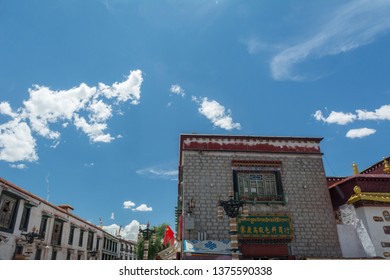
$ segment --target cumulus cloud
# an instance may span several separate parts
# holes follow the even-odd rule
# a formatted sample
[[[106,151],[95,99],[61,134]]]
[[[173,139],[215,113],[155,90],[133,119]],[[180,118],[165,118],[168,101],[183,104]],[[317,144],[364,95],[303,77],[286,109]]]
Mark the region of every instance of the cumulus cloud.
[[[137,207],[133,209],[132,210],[132,211],[141,212],[147,212],[152,211],[152,207],[148,207],[146,204],[142,204]]]
[[[135,203],[129,200],[130,201],[124,201],[123,206],[125,209],[130,209],[135,206]]]
[[[234,122],[231,116],[231,111],[226,109],[221,104],[214,100],[210,100],[206,97],[207,98],[200,98],[195,95],[191,96],[191,101],[199,105],[198,111],[204,116],[212,122],[215,127],[218,127],[226,130],[241,129],[241,124]],[[171,85],[170,91],[173,93],[178,94],[184,97],[185,93],[181,86],[177,84]],[[168,103],[168,107],[171,106],[171,103]]]
[[[115,224],[112,224],[107,226],[103,226],[103,230],[113,235],[120,235],[123,239],[128,240],[137,241],[140,223],[136,220],[132,220],[129,224],[123,227],[119,225]]]
[[[112,105],[117,105],[124,102],[130,102],[130,104],[136,105],[140,103],[141,91],[141,87],[143,80],[142,73],[140,70],[131,71],[123,82],[116,82],[109,86],[99,82],[98,87],[91,87],[83,83],[76,87],[65,90],[53,90],[46,86],[36,85],[29,89],[29,98],[23,102],[24,106],[15,111],[13,110],[8,102],[0,102],[0,114],[9,116],[13,119],[7,123],[0,125],[0,159],[11,162],[20,161],[36,161],[38,158],[36,151],[36,141],[32,134],[35,133],[45,138],[50,139],[55,141],[55,148],[58,144],[61,134],[60,132],[52,129],[50,125],[60,123],[64,129],[72,124],[79,130],[86,134],[89,138],[91,142],[100,142],[109,143],[116,138],[106,132],[108,128],[107,122],[113,115],[113,109]]]
[[[355,113],[350,113],[338,112],[332,111],[327,118],[324,116],[321,110],[317,110],[314,115],[314,117],[317,121],[321,121],[329,124],[333,124],[344,125],[352,123],[356,121],[390,121],[390,105],[384,105],[379,108],[373,111],[363,110],[361,109],[355,110]],[[366,128],[360,128],[358,129],[351,129],[346,133],[346,137],[351,139],[356,138],[360,138],[368,136],[376,133],[376,129]]]
[[[18,169],[25,169],[28,167],[24,164],[10,164],[10,167]]]
[[[107,98],[111,99],[113,98],[117,100],[117,102],[125,102],[130,100],[133,105],[139,104],[141,95],[141,85],[143,81],[142,72],[141,70],[130,71],[130,74],[125,81],[121,82],[122,83],[115,82],[112,86],[108,86],[102,83],[99,83],[99,91],[103,93]]]
[[[170,90],[171,93],[176,93],[174,94],[180,95],[184,97],[185,96],[185,92],[183,88],[179,85],[177,84],[173,84],[175,85],[171,85]]]
[[[193,97],[193,101],[197,102],[200,106],[198,110],[200,113],[212,122],[214,126],[227,130],[237,129],[241,129],[240,123],[235,123],[232,118],[230,110],[225,110],[225,107],[221,105],[221,104],[214,100],[210,100],[207,98],[198,99],[200,98]]]
[[[329,116],[325,118],[320,110],[319,110],[315,112],[314,116],[316,120],[325,122],[331,124],[335,124],[344,125],[352,122],[357,119],[356,115],[349,113],[338,112],[332,111],[329,115]]]
[[[9,103],[7,102],[1,102],[0,105],[0,114],[7,115],[13,118],[16,118],[17,117],[17,113],[13,112],[11,107]]]
[[[272,75],[275,80],[301,80],[306,78],[302,75],[294,73],[294,66],[309,59],[317,59],[325,56],[334,55],[350,51],[359,47],[370,43],[376,39],[381,34],[390,30],[390,2],[386,0],[359,0],[357,1],[351,1],[341,6],[332,14],[325,15],[325,23],[319,27],[313,36],[284,49],[274,56],[271,62],[271,69]]]
[[[136,204],[133,202],[129,200],[123,203],[123,208],[125,209],[129,209],[133,211],[138,212],[152,211],[152,207],[148,207],[146,204],[142,204],[136,207]]]
[[[390,105],[384,105],[374,111],[360,110],[356,110],[357,114],[359,120],[386,120],[390,121]]]
[[[362,138],[376,133],[376,131],[375,129],[365,128],[361,128],[357,129],[352,129],[347,132],[346,137],[349,138]]]
[[[112,212],[110,218],[111,220],[115,220],[115,216],[114,212]]]
[[[346,124],[351,123],[357,120],[362,121],[370,120],[383,121],[390,121],[390,105],[384,105],[379,108],[373,111],[369,111],[361,109],[356,110],[355,113],[350,113],[338,112],[332,111],[328,117],[324,117],[324,116],[321,110],[317,110],[314,115],[314,118],[319,121],[322,121],[326,123],[333,124],[345,125]]]
[[[32,135],[31,130],[27,123],[15,119],[4,124],[0,125],[0,160],[11,162],[24,161],[28,161],[32,162],[38,160],[38,156],[36,152],[36,142]]]

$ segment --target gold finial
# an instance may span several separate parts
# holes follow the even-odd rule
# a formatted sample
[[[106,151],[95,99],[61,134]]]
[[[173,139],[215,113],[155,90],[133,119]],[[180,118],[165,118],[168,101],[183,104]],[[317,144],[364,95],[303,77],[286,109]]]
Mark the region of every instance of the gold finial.
[[[386,158],[383,158],[384,167],[383,171],[388,174],[390,174],[390,166]]]
[[[353,190],[355,190],[353,191],[357,194],[361,194],[361,190],[359,186],[357,185],[356,185]]]
[[[354,161],[352,166],[353,168],[353,173],[354,175],[359,174],[358,167],[356,163]]]

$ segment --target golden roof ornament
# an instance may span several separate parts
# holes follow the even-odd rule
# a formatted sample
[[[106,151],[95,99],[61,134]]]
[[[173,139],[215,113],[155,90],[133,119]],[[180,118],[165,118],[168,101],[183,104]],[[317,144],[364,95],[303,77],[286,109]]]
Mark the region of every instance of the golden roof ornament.
[[[356,195],[357,193],[358,195],[361,194],[361,190],[359,186],[357,184],[353,189]]]
[[[359,174],[358,167],[356,163],[354,161],[352,165],[353,169],[353,174],[355,175]]]
[[[383,158],[384,169],[383,170],[385,173],[390,174],[390,166],[386,158]]]

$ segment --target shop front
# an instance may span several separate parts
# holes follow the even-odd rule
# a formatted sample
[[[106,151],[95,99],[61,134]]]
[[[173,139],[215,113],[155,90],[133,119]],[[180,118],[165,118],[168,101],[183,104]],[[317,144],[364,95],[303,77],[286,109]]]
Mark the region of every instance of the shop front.
[[[241,255],[241,259],[295,259],[289,252],[289,242],[291,242],[293,235],[292,225],[290,216],[286,215],[252,215],[238,221],[238,238],[240,246]]]

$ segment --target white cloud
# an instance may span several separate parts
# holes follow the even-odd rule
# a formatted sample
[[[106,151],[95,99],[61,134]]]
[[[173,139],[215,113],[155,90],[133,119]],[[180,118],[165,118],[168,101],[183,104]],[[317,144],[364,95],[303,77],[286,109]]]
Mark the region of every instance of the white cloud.
[[[112,109],[110,105],[106,104],[101,100],[93,100],[91,104],[88,106],[88,110],[90,113],[89,118],[94,122],[103,122],[109,119],[112,115]]]
[[[86,134],[87,134],[92,142],[103,142],[107,143],[111,142],[114,138],[109,134],[104,134],[103,130],[104,131],[107,127],[107,123],[98,123],[94,122],[92,123],[88,123],[86,119],[75,114],[74,119],[74,124],[76,128],[80,129]]]
[[[23,101],[25,107],[23,115],[30,120],[30,123],[33,130],[42,136],[51,139],[58,139],[60,136],[60,132],[49,130],[49,124],[58,122],[60,120],[71,120],[75,112],[77,112],[85,107],[92,96],[96,95],[96,88],[89,88],[86,84],[82,84],[78,87],[76,87],[69,90],[57,91],[53,91],[46,87],[36,85],[31,89],[29,89],[30,97],[27,101]]]
[[[335,124],[344,125],[352,122],[357,119],[357,116],[351,113],[336,112],[334,111],[331,112],[328,117],[325,118],[320,110],[319,110],[315,112],[314,116],[316,120],[325,122],[331,124]]]
[[[103,226],[103,230],[115,236],[119,234],[123,239],[137,241],[139,231],[140,223],[136,220],[132,220],[129,224],[123,227],[119,225],[115,224],[112,224],[108,226]]]
[[[125,201],[123,204],[123,208],[126,209],[131,209],[133,211],[139,212],[152,211],[152,207],[148,207],[146,204],[142,204],[137,207],[135,207],[136,205],[135,203],[129,200],[130,201]]]
[[[30,161],[30,162],[38,160],[38,156],[36,152],[36,142],[31,133],[30,127],[24,122],[20,122],[16,119],[15,119],[4,124],[0,125],[0,159],[9,162],[26,161]]]
[[[113,235],[117,235],[119,233],[120,227],[119,225],[115,224],[110,224],[112,225],[104,226],[102,228],[103,230]]]
[[[282,49],[280,45],[276,45],[270,44],[258,39],[259,38],[252,37],[242,42],[247,46],[247,50],[249,54],[255,54],[266,51],[274,51],[278,49]]]
[[[114,212],[112,212],[110,218],[111,220],[115,220],[115,216]]]
[[[120,234],[124,239],[129,240],[137,241],[139,230],[140,223],[138,221],[134,220],[133,221],[120,230]]]
[[[198,111],[212,122],[214,126],[219,127],[226,130],[241,129],[240,123],[235,123],[230,115],[230,110],[225,111],[225,107],[220,104],[214,100],[209,101],[206,97],[200,100],[195,97],[192,97],[193,101],[195,101],[200,104]]]
[[[132,210],[132,211],[141,212],[145,212],[152,211],[152,207],[149,207],[145,204],[141,204],[141,205],[133,209]]]
[[[135,203],[129,200],[130,201],[124,201],[123,206],[125,209],[130,209],[135,206]]]
[[[24,164],[10,164],[10,167],[18,169],[25,169],[28,167]]]
[[[134,70],[136,71],[131,71],[129,75],[125,81],[121,83],[115,82],[112,86],[108,86],[102,83],[99,83],[99,89],[108,99],[115,98],[119,102],[123,102],[131,100],[131,104],[139,104],[140,100],[140,93],[141,93],[140,89],[143,81],[142,72],[141,70]]]
[[[13,112],[9,102],[0,102],[0,114],[7,115],[13,118],[10,122],[0,125],[1,134],[0,137],[0,160],[11,161],[34,161],[38,159],[36,152],[36,141],[32,134],[34,132],[41,136],[55,141],[54,148],[59,144],[60,132],[51,129],[49,125],[61,123],[63,129],[72,124],[88,136],[91,142],[102,142],[109,143],[116,138],[105,132],[108,129],[107,120],[113,116],[113,110],[111,105],[106,102],[112,101],[116,104],[128,101],[134,105],[139,104],[141,95],[140,87],[143,81],[141,70],[131,71],[126,80],[120,83],[116,82],[111,86],[100,83],[98,88],[89,86],[83,83],[76,87],[66,90],[60,90],[56,91],[44,86],[36,85],[29,89],[29,99],[23,102],[24,106]]]
[[[10,104],[7,102],[1,102],[0,105],[0,114],[7,115],[14,118],[17,117],[17,113],[14,113],[11,108]]]
[[[164,169],[157,167],[149,167],[151,168],[146,168],[139,170],[136,171],[137,174],[145,176],[148,176],[152,178],[172,179],[176,179],[178,174],[178,171],[176,170],[168,169]]]
[[[181,86],[177,84],[173,85],[171,85],[170,90],[171,93],[176,93],[174,94],[180,95],[184,97],[185,96],[185,92],[183,88],[181,88]]]
[[[358,129],[352,129],[347,132],[346,137],[349,138],[362,138],[376,133],[376,131],[375,129],[365,128],[362,128]]]
[[[373,112],[368,111],[364,110],[356,110],[358,117],[359,120],[390,120],[390,105],[384,105],[377,109]]]
[[[276,80],[302,80],[305,76],[294,74],[294,66],[311,58],[320,58],[325,56],[334,55],[350,51],[366,44],[370,43],[378,36],[390,30],[390,2],[386,0],[359,0],[357,1],[351,1],[340,7],[332,14],[327,15],[325,19],[325,23],[318,29],[312,37],[290,47],[284,49],[272,59],[271,64],[272,77]]]

